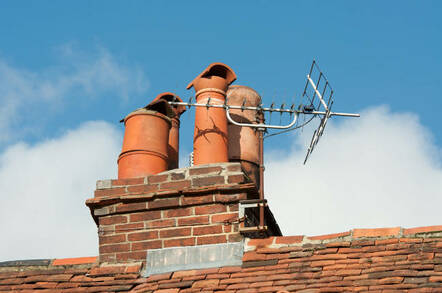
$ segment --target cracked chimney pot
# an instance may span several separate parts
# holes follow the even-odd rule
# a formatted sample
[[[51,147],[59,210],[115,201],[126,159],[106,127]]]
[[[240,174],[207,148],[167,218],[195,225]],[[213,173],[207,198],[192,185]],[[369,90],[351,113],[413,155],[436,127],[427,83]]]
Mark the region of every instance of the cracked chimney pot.
[[[228,162],[228,137],[227,120],[224,108],[196,107],[195,114],[194,149],[194,164],[198,165],[223,162]],[[210,97],[210,104],[216,104],[220,105],[224,104],[226,95],[226,90],[231,83],[236,80],[236,75],[230,67],[222,63],[212,63],[186,87],[187,89],[194,88],[197,103],[203,104],[207,104]]]
[[[234,162],[240,162],[242,169],[257,186],[260,186],[259,167],[260,163],[259,140],[259,135],[255,128],[247,127],[242,127],[229,123],[228,126],[228,144],[229,161]],[[252,107],[258,107],[261,103],[261,96],[253,89],[249,87],[240,85],[231,85],[227,91],[227,100],[229,105]],[[236,109],[231,109],[230,112],[232,118],[238,122],[250,124],[258,124],[258,122],[264,118],[262,114],[255,111]]]
[[[125,129],[122,151],[118,159],[118,179],[139,177],[156,174],[167,170],[168,166],[168,149],[169,131],[171,127],[171,119],[165,115],[157,111],[141,108],[132,112],[124,119]],[[167,108],[169,104],[162,102],[167,105],[162,105],[163,110]],[[161,101],[155,105],[161,106]]]
[[[178,168],[179,158],[179,138],[180,118],[181,114],[186,111],[185,106],[171,106],[175,116],[171,119],[171,127],[169,132],[168,149],[168,168],[169,170]],[[170,101],[183,102],[180,97],[170,92],[166,92],[158,95],[154,100],[154,102],[159,100]]]

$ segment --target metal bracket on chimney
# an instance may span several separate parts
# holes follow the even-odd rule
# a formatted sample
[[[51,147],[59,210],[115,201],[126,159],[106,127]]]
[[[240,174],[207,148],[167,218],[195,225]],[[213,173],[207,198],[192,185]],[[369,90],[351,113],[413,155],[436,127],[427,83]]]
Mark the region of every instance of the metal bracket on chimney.
[[[267,207],[267,199],[253,199],[251,200],[244,200],[240,201],[239,206],[239,217],[240,219],[244,218],[245,220],[240,224],[239,231],[243,233],[264,232],[268,230],[268,226],[263,224],[265,223],[264,215],[258,212],[257,214],[250,210],[250,212],[247,212],[246,209],[258,208],[263,207]],[[248,224],[253,226],[245,226]]]

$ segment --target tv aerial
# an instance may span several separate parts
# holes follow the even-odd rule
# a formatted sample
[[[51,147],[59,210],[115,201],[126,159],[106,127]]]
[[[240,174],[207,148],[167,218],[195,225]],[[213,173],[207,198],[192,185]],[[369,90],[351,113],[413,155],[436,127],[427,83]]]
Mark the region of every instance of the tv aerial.
[[[360,114],[333,112],[331,111],[333,104],[333,96],[334,92],[329,82],[324,74],[320,69],[314,59],[307,75],[306,83],[301,98],[301,103],[297,106],[293,103],[289,107],[283,103],[280,107],[276,107],[274,102],[268,107],[263,107],[263,105],[256,106],[245,106],[246,99],[241,106],[228,104],[228,98],[223,105],[215,104],[210,104],[210,97],[206,103],[193,103],[193,97],[190,98],[188,102],[168,101],[172,105],[178,105],[190,107],[224,108],[226,111],[226,116],[228,121],[233,124],[242,127],[249,127],[254,128],[260,132],[261,141],[266,138],[298,129],[303,127],[314,120],[316,118],[320,118],[320,124],[314,132],[304,160],[305,164],[315,148],[323,134],[328,121],[332,116],[355,117],[360,117]],[[254,111],[257,113],[270,115],[270,121],[272,113],[287,114],[292,118],[289,123],[285,125],[269,124],[265,123],[263,118],[259,123],[245,123],[234,121],[229,110],[238,109],[242,111]],[[268,132],[270,130],[277,130],[277,132],[271,133],[264,136],[264,132]],[[302,115],[304,120],[301,124],[300,121]]]
[[[256,129],[259,136],[260,173],[259,200],[248,204],[250,205],[246,207],[259,206],[259,225],[257,229],[261,231],[266,229],[264,225],[264,207],[266,204],[264,197],[264,185],[263,174],[264,170],[263,147],[263,142],[265,138],[302,128],[316,118],[320,118],[320,124],[314,132],[304,160],[305,164],[315,148],[324,132],[326,126],[329,119],[334,116],[355,117],[359,117],[360,114],[332,112],[333,100],[333,89],[323,73],[319,68],[315,60],[313,60],[301,98],[301,102],[297,107],[294,103],[288,106],[283,103],[277,108],[273,101],[269,107],[265,107],[261,104],[257,106],[246,106],[246,98],[241,105],[229,105],[227,97],[224,104],[211,104],[211,98],[209,97],[206,103],[194,103],[192,96],[187,103],[175,100],[167,102],[172,105],[178,106],[216,108],[224,108],[226,114],[227,120],[231,123],[240,127],[250,127]],[[230,112],[231,110],[252,111],[256,113],[256,123],[247,123],[235,121]],[[284,114],[289,116],[288,123],[284,125],[265,123],[265,114],[269,115],[270,123],[272,113],[279,113],[281,118]],[[276,132],[265,135],[263,135],[272,129]],[[302,123],[300,123],[300,117],[304,118]]]

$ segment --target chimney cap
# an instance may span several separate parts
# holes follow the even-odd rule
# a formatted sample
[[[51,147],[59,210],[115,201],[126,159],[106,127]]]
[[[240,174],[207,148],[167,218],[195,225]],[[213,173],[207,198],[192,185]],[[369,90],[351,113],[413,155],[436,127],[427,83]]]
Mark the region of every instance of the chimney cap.
[[[193,80],[188,84],[186,88],[189,89],[195,86],[195,83],[202,78],[209,78],[209,80],[212,76],[216,76],[225,79],[226,84],[227,86],[229,85],[237,79],[237,77],[234,71],[227,65],[223,63],[217,62],[213,63],[212,63],[205,69]],[[197,91],[200,89],[194,89]]]
[[[162,100],[169,101],[183,102],[183,100],[177,95],[171,92],[165,92],[158,94],[154,100],[151,103]],[[179,105],[181,106],[171,106],[176,116],[178,116],[177,118],[184,112],[186,111],[186,108],[187,107]]]

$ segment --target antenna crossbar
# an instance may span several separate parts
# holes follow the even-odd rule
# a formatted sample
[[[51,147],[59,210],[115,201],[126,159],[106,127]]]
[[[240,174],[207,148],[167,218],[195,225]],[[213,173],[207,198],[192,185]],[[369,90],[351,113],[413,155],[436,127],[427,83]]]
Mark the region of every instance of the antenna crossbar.
[[[195,103],[179,102],[167,101],[171,105],[177,105],[190,107],[194,106],[195,107],[208,107],[230,109],[246,110],[250,111],[263,112],[271,112],[284,113],[295,114],[316,115],[325,115],[328,113],[325,111],[307,111],[301,110],[280,108],[262,107],[240,106],[221,104],[199,103]],[[331,117],[332,116],[357,117],[360,117],[360,114],[350,113],[334,112],[330,112]]]

